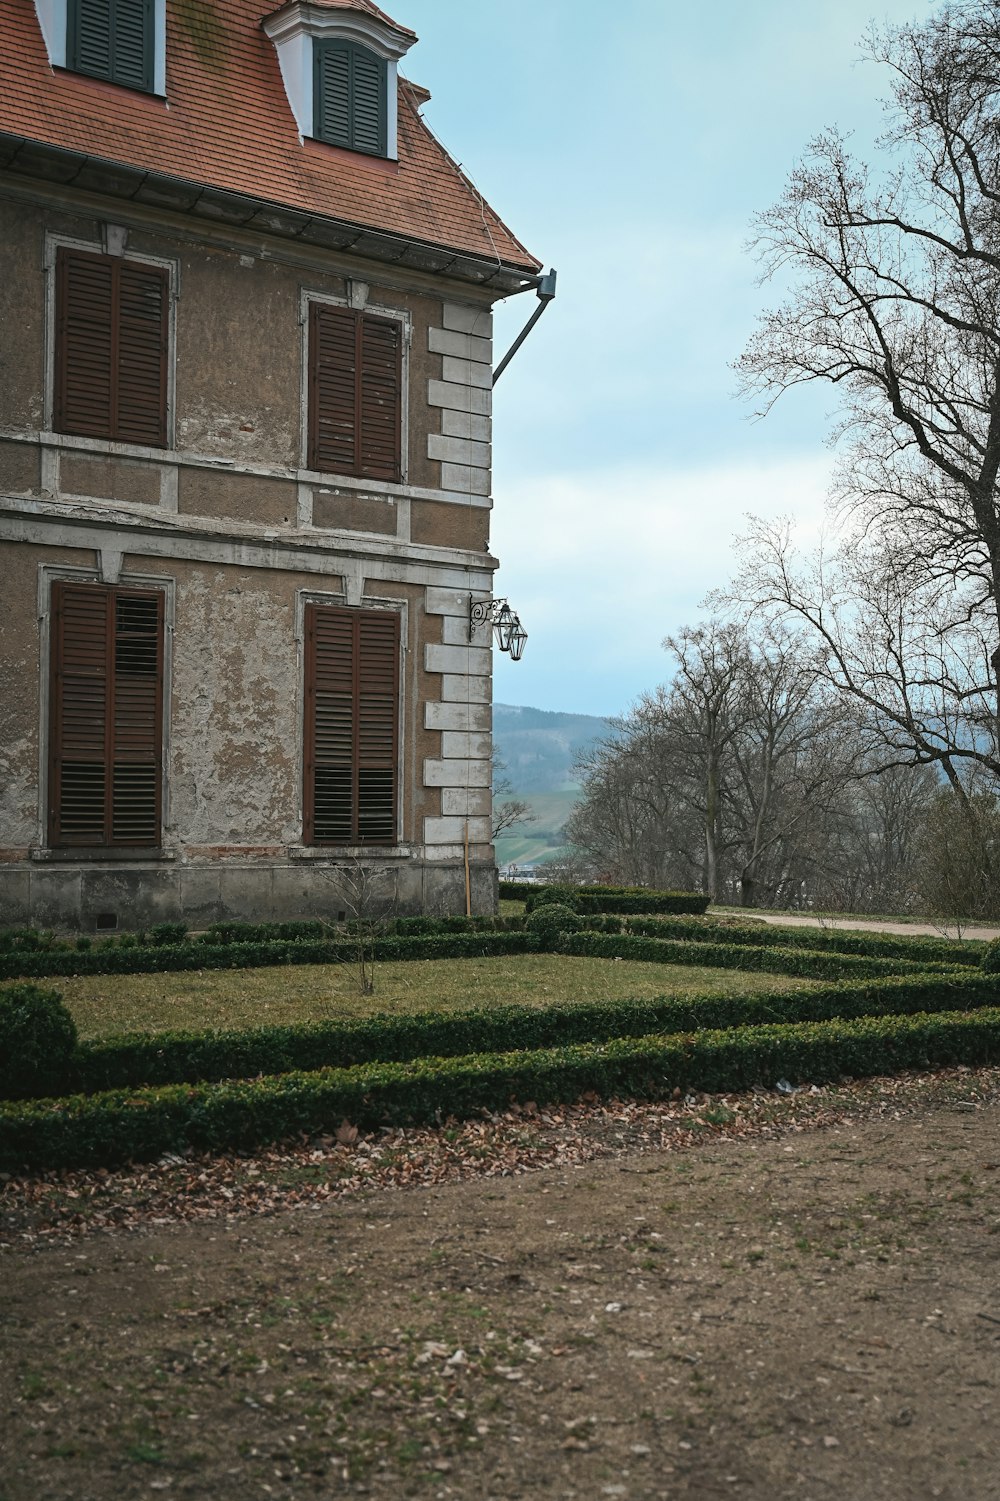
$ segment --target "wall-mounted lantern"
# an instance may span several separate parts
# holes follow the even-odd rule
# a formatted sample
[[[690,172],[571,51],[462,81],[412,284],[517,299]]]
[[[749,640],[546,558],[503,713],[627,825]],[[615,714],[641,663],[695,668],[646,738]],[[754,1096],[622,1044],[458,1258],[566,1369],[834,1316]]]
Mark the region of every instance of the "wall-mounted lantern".
[[[517,614],[511,608],[506,599],[490,600],[470,600],[470,635],[478,627],[492,624],[495,640],[500,650],[509,654],[514,662],[521,659],[528,636]]]

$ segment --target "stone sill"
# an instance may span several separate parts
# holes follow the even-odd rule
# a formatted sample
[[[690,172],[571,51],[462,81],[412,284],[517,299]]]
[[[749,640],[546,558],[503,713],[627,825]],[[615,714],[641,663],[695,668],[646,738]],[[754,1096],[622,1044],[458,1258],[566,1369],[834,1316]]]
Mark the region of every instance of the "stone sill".
[[[350,847],[316,845],[314,846],[289,846],[288,857],[294,860],[328,860],[342,861],[349,860],[361,862],[377,859],[381,860],[390,859],[400,860],[413,858],[412,848],[408,846],[376,846]]]
[[[171,862],[177,859],[175,851],[161,848],[138,848],[134,847],[104,848],[89,847],[59,848],[32,847],[29,853],[30,860],[35,863],[57,864],[70,863],[156,863]]]

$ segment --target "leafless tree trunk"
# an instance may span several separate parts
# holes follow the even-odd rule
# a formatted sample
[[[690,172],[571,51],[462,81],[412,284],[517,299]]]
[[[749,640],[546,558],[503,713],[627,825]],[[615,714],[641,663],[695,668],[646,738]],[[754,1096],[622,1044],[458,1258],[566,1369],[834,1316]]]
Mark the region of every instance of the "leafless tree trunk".
[[[766,277],[791,272],[795,283],[785,303],[764,316],[739,365],[745,388],[760,399],[763,413],[783,391],[818,380],[836,387],[842,400],[841,459],[836,491],[842,542],[830,557],[797,558],[787,529],[756,525],[753,557],[735,589],[739,598],[804,622],[820,649],[825,680],[857,703],[864,731],[889,765],[932,765],[953,789],[955,810],[973,830],[980,820],[968,789],[984,771],[995,785],[1000,775],[1000,10],[996,0],[953,0],[923,23],[871,31],[868,52],[892,72],[892,104],[883,171],[853,160],[838,132],[828,130],[812,143],[778,204],[758,218],[756,243]]]

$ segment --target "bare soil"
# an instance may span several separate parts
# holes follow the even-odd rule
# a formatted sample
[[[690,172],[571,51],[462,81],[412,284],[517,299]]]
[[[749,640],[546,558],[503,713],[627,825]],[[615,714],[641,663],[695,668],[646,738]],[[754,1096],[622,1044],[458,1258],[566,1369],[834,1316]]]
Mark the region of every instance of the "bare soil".
[[[562,1498],[789,1497],[844,1501],[1000,1498],[1000,1070],[822,1091],[802,1109],[766,1101],[755,1132],[739,1126],[751,1105],[699,1101],[703,1131],[674,1107],[596,1107],[593,1116],[524,1123],[526,1157],[482,1161],[483,1174],[392,1192],[362,1186],[339,1195],[247,1198],[246,1183],[277,1174],[274,1162],[245,1160],[217,1216],[184,1223],[147,1174],[117,1185],[141,1231],[66,1214],[66,1197],[86,1198],[82,1175],[7,1187],[8,1244],[0,1264],[4,1326],[0,1365],[0,1496],[5,1501],[125,1501],[159,1492],[192,1497]],[[520,1173],[545,1131],[591,1144],[577,1153],[552,1148],[552,1167]],[[344,1142],[302,1151],[317,1180],[361,1146]],[[415,1157],[432,1171],[435,1147],[424,1134]],[[161,1174],[198,1176],[199,1167],[173,1163]]]

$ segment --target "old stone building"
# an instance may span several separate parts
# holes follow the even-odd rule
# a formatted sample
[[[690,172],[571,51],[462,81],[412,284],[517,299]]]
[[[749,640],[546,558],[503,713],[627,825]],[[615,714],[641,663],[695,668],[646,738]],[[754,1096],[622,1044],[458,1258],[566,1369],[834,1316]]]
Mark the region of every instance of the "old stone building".
[[[427,93],[397,71],[415,36],[366,0],[292,0],[272,13],[254,0],[0,0],[0,922],[100,928],[328,913],[340,904],[324,872],[360,857],[384,867],[397,910],[464,911],[467,860],[474,911],[493,908],[496,878],[490,835],[491,640],[489,626],[471,627],[470,604],[491,598],[490,509],[491,304],[536,284],[540,267],[479,195],[420,119]]]

